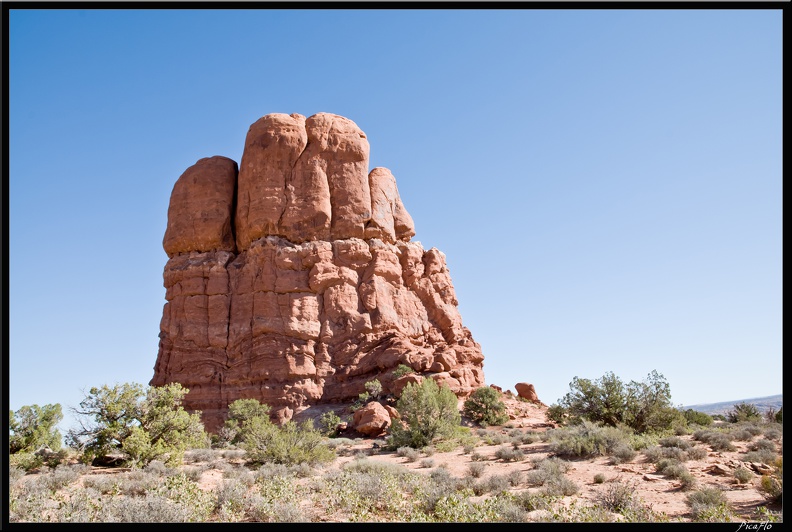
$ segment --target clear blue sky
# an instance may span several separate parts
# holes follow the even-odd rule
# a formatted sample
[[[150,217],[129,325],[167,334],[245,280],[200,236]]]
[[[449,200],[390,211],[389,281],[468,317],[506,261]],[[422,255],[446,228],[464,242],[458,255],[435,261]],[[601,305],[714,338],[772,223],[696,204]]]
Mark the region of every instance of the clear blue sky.
[[[782,392],[782,14],[780,10],[181,10],[11,10],[9,40],[9,408],[36,403],[76,406],[90,387],[125,382],[149,383],[157,355],[159,323],[165,301],[162,274],[167,258],[162,248],[170,191],[180,174],[200,158],[219,154],[240,160],[248,125],[267,113],[335,113],[355,120],[371,142],[371,165],[391,168],[422,245],[445,252],[465,323],[484,350],[485,382],[513,390],[515,382],[533,382],[542,402],[558,402],[575,376],[595,379],[612,370],[625,381],[644,379],[653,369],[667,377],[675,404],[688,405],[773,395]]]

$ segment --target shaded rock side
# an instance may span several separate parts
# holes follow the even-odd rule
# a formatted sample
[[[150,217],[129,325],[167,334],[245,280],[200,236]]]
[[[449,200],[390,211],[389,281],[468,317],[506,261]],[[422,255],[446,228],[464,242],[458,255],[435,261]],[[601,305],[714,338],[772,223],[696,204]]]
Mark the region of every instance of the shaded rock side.
[[[322,112],[306,119],[300,115],[270,114],[250,126],[240,166],[225,157],[202,158],[177,180],[171,197],[163,246],[169,258],[164,270],[165,302],[160,328],[160,345],[151,385],[179,382],[191,390],[183,403],[188,410],[201,410],[207,430],[216,431],[225,419],[228,404],[239,398],[255,398],[273,407],[273,417],[282,421],[311,405],[355,400],[367,381],[379,378],[385,393],[398,393],[393,371],[400,363],[449,385],[454,392],[463,397],[484,384],[482,351],[461,319],[444,254],[434,248],[427,250],[411,239],[415,234],[413,222],[400,200],[394,176],[384,167],[367,172],[369,148],[366,136],[351,120]]]

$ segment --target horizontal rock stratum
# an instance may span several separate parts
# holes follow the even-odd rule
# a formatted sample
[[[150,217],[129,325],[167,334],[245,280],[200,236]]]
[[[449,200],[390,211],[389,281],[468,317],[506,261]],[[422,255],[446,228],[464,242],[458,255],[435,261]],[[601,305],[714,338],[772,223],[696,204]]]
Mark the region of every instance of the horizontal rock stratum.
[[[223,424],[229,403],[241,398],[254,398],[271,406],[275,420],[284,421],[312,405],[352,401],[365,391],[365,383],[378,378],[387,394],[401,390],[393,371],[403,363],[418,374],[447,384],[458,396],[465,396],[484,384],[482,351],[462,322],[444,254],[434,248],[426,250],[416,241],[413,221],[401,202],[393,174],[382,166],[369,171],[369,144],[365,134],[349,118],[321,112],[307,118],[298,114],[268,114],[250,126],[240,164],[220,155],[199,160],[179,177],[172,189],[163,246],[169,258],[164,271],[165,298],[158,355],[151,384],[156,386],[178,381],[190,390],[183,404],[188,411],[201,410],[207,430],[216,431]]]

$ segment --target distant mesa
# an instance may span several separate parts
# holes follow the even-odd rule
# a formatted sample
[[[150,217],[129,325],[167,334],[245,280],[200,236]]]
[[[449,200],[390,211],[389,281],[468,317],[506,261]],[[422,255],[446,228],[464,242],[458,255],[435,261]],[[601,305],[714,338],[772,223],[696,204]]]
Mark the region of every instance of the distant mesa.
[[[254,398],[271,406],[276,420],[284,421],[313,405],[352,401],[365,391],[365,383],[376,378],[381,382],[385,394],[398,392],[408,379],[394,377],[394,369],[405,364],[419,377],[429,377],[447,385],[462,398],[484,384],[482,350],[462,322],[444,254],[435,248],[426,250],[416,241],[413,221],[400,199],[395,178],[387,168],[369,169],[369,144],[366,136],[351,119],[321,112],[308,118],[298,114],[267,114],[250,126],[240,164],[220,155],[199,160],[177,179],[171,195],[163,246],[169,258],[164,269],[165,302],[160,328],[159,350],[151,383],[158,386],[177,381],[190,389],[184,407],[202,411],[207,430],[216,431],[224,422],[228,404],[239,398]]]

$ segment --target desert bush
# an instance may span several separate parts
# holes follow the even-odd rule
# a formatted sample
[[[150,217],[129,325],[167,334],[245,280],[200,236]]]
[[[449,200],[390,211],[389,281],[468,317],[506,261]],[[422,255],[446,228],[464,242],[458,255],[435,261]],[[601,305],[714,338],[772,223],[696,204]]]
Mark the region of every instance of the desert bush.
[[[10,467],[18,468],[27,472],[33,471],[40,468],[45,465],[43,456],[30,452],[18,452],[9,456],[9,463]]]
[[[527,512],[532,512],[537,510],[548,511],[552,509],[554,498],[543,493],[528,491],[526,490],[512,495],[514,502],[524,510]]]
[[[39,480],[51,492],[55,492],[77,481],[81,475],[85,473],[85,469],[80,466],[75,467],[66,465],[58,465],[57,467],[42,475]]]
[[[739,429],[733,430],[730,433],[732,440],[741,441],[749,441],[753,439],[754,435],[749,431],[742,428]]]
[[[398,512],[403,503],[402,489],[409,485],[410,472],[402,465],[380,462],[366,458],[345,464],[341,470],[324,476],[320,492],[330,510],[342,510],[351,513],[351,520],[359,521],[374,520],[374,516],[393,514]]]
[[[771,501],[779,503],[782,502],[783,488],[783,457],[778,457],[773,463],[774,473],[762,475],[760,483],[760,488],[767,496]]]
[[[629,437],[627,433],[615,427],[606,427],[584,420],[578,424],[551,430],[550,439],[550,449],[553,454],[564,457],[585,458],[607,455],[620,445],[629,445]]]
[[[223,478],[226,479],[238,481],[248,486],[252,486],[255,481],[256,474],[246,467],[242,465],[231,465],[231,467],[225,468],[223,471]]]
[[[471,455],[470,457],[473,462],[477,462],[486,460],[485,456],[479,453],[474,451]]]
[[[775,452],[767,450],[761,450],[757,451],[751,451],[744,453],[742,457],[743,461],[750,462],[757,462],[766,464],[770,465],[774,463],[774,462],[778,456]]]
[[[706,522],[717,522],[721,521],[730,522],[733,517],[733,513],[723,492],[719,488],[711,487],[704,487],[687,495],[686,502],[690,509],[694,520]]]
[[[22,468],[11,466],[9,469],[9,485],[15,484],[18,480],[25,476],[26,472]]]
[[[288,464],[297,464],[302,463],[315,464],[328,463],[336,457],[335,452],[327,445],[327,441],[320,432],[315,429],[311,420],[306,420],[299,424],[290,420],[280,426],[273,424],[269,418],[269,407],[253,399],[235,401],[229,407],[229,423],[234,421],[238,424],[241,441],[249,460],[258,464],[269,462]]]
[[[594,483],[598,484],[602,484],[606,481],[606,477],[603,473],[598,473],[594,475],[593,479]]]
[[[160,493],[148,493],[145,497],[127,498],[122,499],[118,498],[112,498],[104,508],[102,514],[102,522],[133,523],[161,523],[196,522],[197,518],[192,508],[186,503],[176,503]]]
[[[687,470],[684,464],[679,460],[672,458],[664,458],[655,463],[656,472],[671,478],[681,478]]]
[[[332,410],[323,413],[316,422],[318,425],[317,430],[322,434],[329,437],[335,437],[338,433],[338,427],[341,422],[341,418]]]
[[[382,385],[378,379],[372,379],[374,380],[368,381],[364,384],[364,388],[371,398],[378,399],[381,394],[383,389]]]
[[[492,387],[485,386],[476,389],[464,402],[464,411],[466,415],[476,422],[480,423],[483,422],[489,425],[500,425],[508,421],[505,404],[501,401],[499,392]]]
[[[167,466],[164,462],[157,460],[153,460],[147,464],[143,468],[143,470],[149,473],[163,477],[171,475],[176,473],[175,469]]]
[[[212,449],[208,448],[200,448],[198,449],[192,449],[185,452],[183,459],[184,463],[212,462],[218,454]]]
[[[776,452],[776,445],[771,439],[763,438],[751,443],[748,448],[752,451],[769,451]]]
[[[734,405],[733,409],[726,413],[726,418],[729,422],[734,423],[749,421],[761,421],[762,416],[755,405],[748,403],[742,402]]]
[[[527,431],[521,435],[520,439],[523,444],[531,444],[541,440],[541,436],[537,432],[533,431]]]
[[[507,473],[506,476],[511,486],[516,487],[523,483],[524,479],[524,475],[522,471],[516,469]]]
[[[526,473],[526,481],[529,486],[542,486],[551,479],[563,476],[569,469],[569,463],[556,457],[552,457],[539,460],[534,463],[534,468]]]
[[[673,460],[681,462],[687,459],[687,454],[684,450],[674,447],[663,447],[658,445],[647,448],[643,452],[649,462],[656,463],[662,460]]]
[[[472,453],[475,448],[475,444],[471,443],[470,443],[463,445],[463,454],[468,454]]]
[[[162,477],[154,473],[142,470],[134,470],[125,475],[121,475],[114,481],[108,477],[107,481],[113,486],[109,491],[105,491],[106,486],[102,486],[103,489],[95,488],[103,493],[116,494],[121,494],[129,496],[143,496],[147,493],[156,489],[162,483]],[[84,481],[88,481],[88,476]]]
[[[92,475],[84,477],[83,481],[83,488],[90,488],[101,494],[117,494],[121,492],[120,486],[122,479],[112,475]]]
[[[608,453],[611,459],[611,463],[616,465],[632,461],[637,456],[638,452],[632,448],[628,443],[615,443]]]
[[[671,404],[670,388],[664,377],[656,371],[652,371],[643,382],[633,381],[626,385],[611,371],[594,381],[575,377],[570,384],[570,391],[560,400],[558,405],[552,405],[548,410],[548,418],[558,423],[574,423],[585,420],[610,426],[627,425],[638,433],[669,430],[677,425],[685,423],[684,415]]]
[[[641,504],[636,494],[636,490],[637,486],[633,483],[628,483],[620,481],[615,481],[607,484],[605,488],[597,493],[596,498],[596,502],[605,509],[611,512],[622,514],[635,509]]]
[[[740,466],[733,471],[733,475],[739,484],[743,484],[748,483],[752,479],[754,475],[751,471],[744,467]]]
[[[496,450],[494,455],[496,459],[500,459],[506,462],[515,461],[519,461],[524,459],[524,454],[522,450],[518,449],[511,448],[505,447],[501,447]]]
[[[565,476],[558,477],[553,477],[548,479],[542,486],[541,491],[549,496],[568,496],[575,495],[579,490],[579,486],[571,479]]]
[[[393,449],[403,446],[421,448],[432,444],[435,440],[453,436],[455,432],[455,428],[461,424],[461,416],[457,408],[458,401],[456,395],[444,384],[441,388],[432,378],[425,378],[418,384],[409,383],[404,389],[397,403],[396,407],[402,418],[391,426],[391,434],[389,438],[389,446]]]
[[[713,451],[735,451],[736,447],[731,442],[731,435],[722,432],[705,430],[706,431],[698,431],[694,432],[693,438],[698,441],[705,443],[710,446]]]
[[[669,448],[678,448],[684,451],[690,449],[693,445],[688,441],[678,437],[677,435],[672,437],[668,437],[662,438],[658,441],[658,445],[662,447]]]
[[[244,449],[229,449],[222,451],[222,458],[229,460],[241,460],[245,458],[247,453]]]
[[[415,372],[411,367],[404,364],[399,364],[393,371],[392,375],[394,379],[400,378],[405,375],[415,373]]]
[[[701,460],[707,457],[708,453],[707,450],[702,447],[698,446],[694,446],[686,451],[687,459],[690,460]]]
[[[486,491],[491,493],[496,494],[507,491],[512,485],[509,477],[506,473],[501,475],[492,475],[486,479]]]
[[[164,496],[175,504],[185,507],[189,510],[187,521],[192,522],[202,522],[207,520],[214,507],[213,497],[211,493],[203,491],[194,480],[190,480],[184,473],[179,474],[166,477],[163,483],[157,488],[156,493]],[[136,498],[134,500],[140,500]]]
[[[430,468],[435,466],[435,460],[432,458],[424,458],[420,460],[419,465],[422,468]]]
[[[146,387],[133,383],[110,387],[92,388],[74,412],[80,421],[80,428],[70,430],[68,436],[71,446],[81,450],[86,461],[107,456],[114,452],[122,452],[127,458],[127,464],[135,466],[143,466],[153,460],[161,458],[173,465],[181,464],[186,449],[205,445],[208,439],[201,423],[199,412],[189,413],[182,408],[182,401],[188,390],[176,382],[160,387],[150,386]]]
[[[61,404],[49,404],[41,406],[35,404],[23,406],[15,412],[10,410],[9,421],[9,454],[15,454],[21,452],[32,453],[42,447],[47,447],[53,451],[58,451],[61,447],[61,434],[56,425],[63,419]]]
[[[527,519],[527,512],[515,501],[513,496],[509,493],[501,493],[490,499],[490,508],[494,515],[490,522],[509,523],[524,523]]]
[[[774,426],[769,426],[763,431],[764,437],[770,440],[779,440],[782,438],[783,434],[782,430]]]
[[[420,451],[411,447],[399,447],[396,452],[398,456],[403,457],[409,462],[415,462],[420,456]]]
[[[692,409],[688,409],[683,412],[684,417],[688,424],[692,425],[696,425],[705,427],[710,426],[713,422],[713,418],[709,415],[703,412],[697,411]]]

